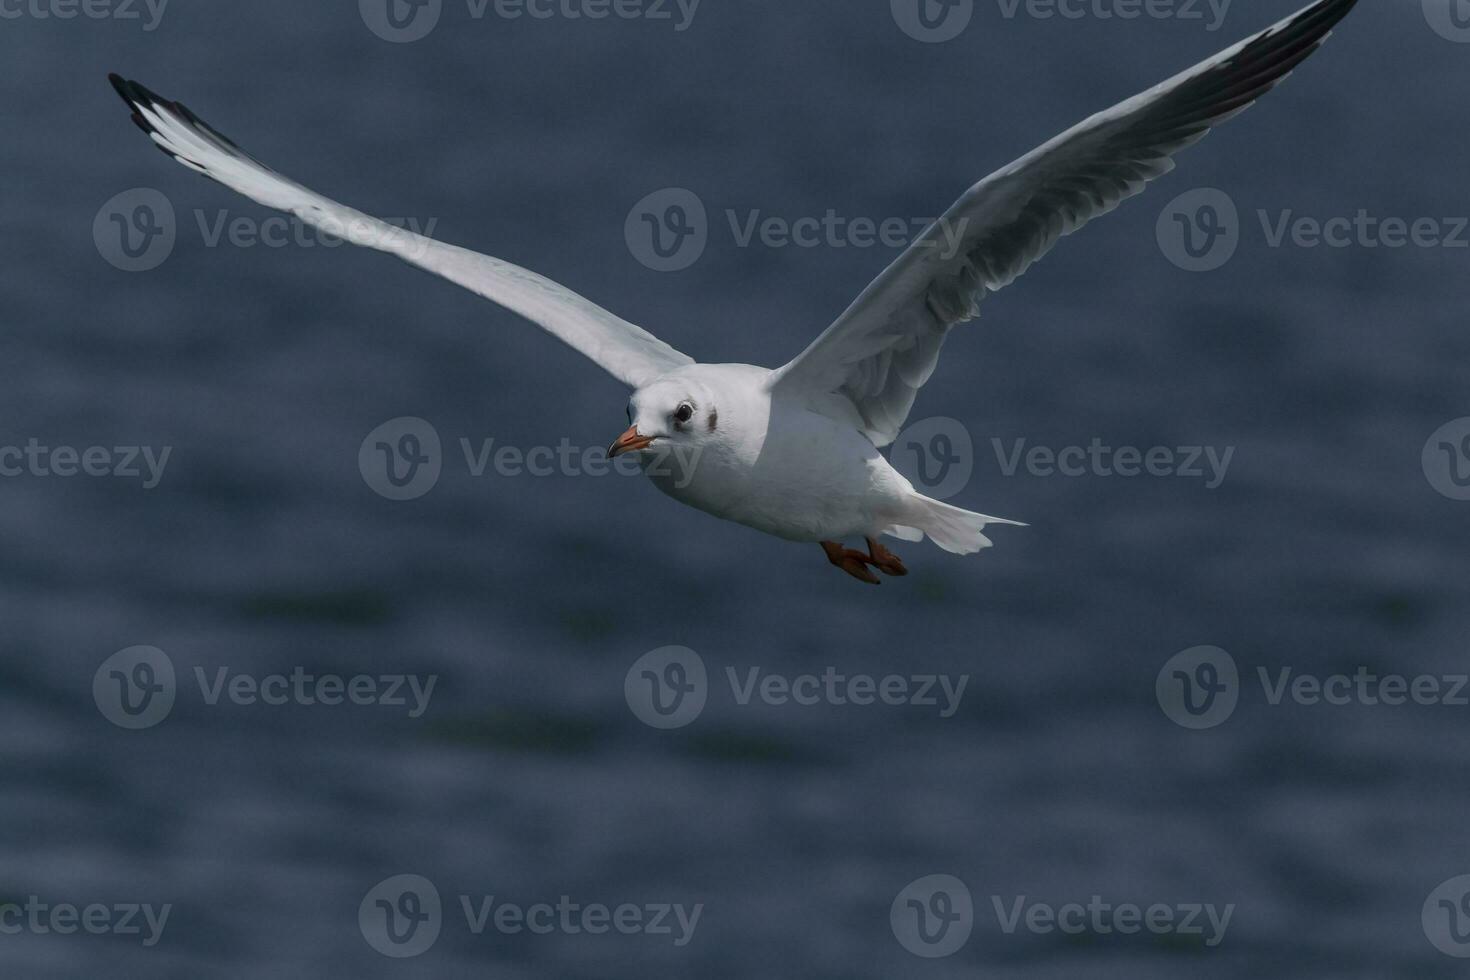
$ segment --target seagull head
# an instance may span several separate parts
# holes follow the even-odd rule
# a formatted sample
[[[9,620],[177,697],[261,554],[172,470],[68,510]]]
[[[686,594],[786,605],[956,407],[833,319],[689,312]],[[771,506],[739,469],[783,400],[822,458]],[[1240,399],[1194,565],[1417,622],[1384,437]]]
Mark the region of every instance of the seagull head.
[[[708,387],[691,379],[676,377],[661,379],[634,392],[629,401],[627,412],[630,426],[608,449],[608,456],[613,457],[632,452],[648,457],[654,454],[696,452],[719,430],[719,417],[713,394]]]

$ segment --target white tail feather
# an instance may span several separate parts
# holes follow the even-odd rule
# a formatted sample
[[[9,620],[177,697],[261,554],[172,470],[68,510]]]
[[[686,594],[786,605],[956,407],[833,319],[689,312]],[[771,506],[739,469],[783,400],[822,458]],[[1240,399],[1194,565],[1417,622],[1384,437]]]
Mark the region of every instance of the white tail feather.
[[[974,554],[994,544],[983,531],[990,523],[1024,527],[1020,522],[970,512],[920,495],[914,495],[915,508],[911,523],[927,534],[934,543],[945,551],[962,555]]]

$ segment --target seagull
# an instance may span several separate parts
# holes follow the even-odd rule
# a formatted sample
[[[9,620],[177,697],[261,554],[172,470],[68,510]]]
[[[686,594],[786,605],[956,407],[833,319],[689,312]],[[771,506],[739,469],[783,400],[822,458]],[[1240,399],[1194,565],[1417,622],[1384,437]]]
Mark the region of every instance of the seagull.
[[[608,448],[609,458],[632,452],[657,488],[686,505],[789,541],[820,543],[830,563],[865,583],[908,573],[904,563],[878,540],[885,535],[914,543],[927,537],[947,552],[968,556],[991,546],[988,525],[1026,525],[961,509],[921,494],[879,452],[899,435],[919,390],[933,373],[950,329],[978,317],[981,300],[1013,282],[1060,239],[1113,208],[1174,168],[1173,156],[1276,86],[1320,46],[1357,0],[1317,0],[1294,15],[1131,99],[1090,117],[977,183],[885,269],[829,327],[791,361],[776,369],[744,364],[699,363],[648,332],[548,279],[508,262],[403,230],[317,194],[262,164],[185,107],[115,74],[108,78],[152,141],[173,159],[265,206],[291,213],[308,225],[395,256],[487,298],[537,324],[629,386],[628,427]],[[959,229],[958,248],[934,246]],[[863,538],[866,552],[842,543]]]

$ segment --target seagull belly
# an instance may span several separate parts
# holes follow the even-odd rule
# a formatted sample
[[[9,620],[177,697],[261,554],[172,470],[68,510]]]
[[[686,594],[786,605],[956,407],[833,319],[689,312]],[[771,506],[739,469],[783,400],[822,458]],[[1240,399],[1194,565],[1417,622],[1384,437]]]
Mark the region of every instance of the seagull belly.
[[[775,409],[757,453],[716,456],[707,472],[703,466],[693,482],[682,493],[663,488],[684,502],[718,516],[787,540],[812,542],[878,534],[907,514],[913,492],[908,482],[894,470],[867,438],[847,424],[803,408],[785,410]]]

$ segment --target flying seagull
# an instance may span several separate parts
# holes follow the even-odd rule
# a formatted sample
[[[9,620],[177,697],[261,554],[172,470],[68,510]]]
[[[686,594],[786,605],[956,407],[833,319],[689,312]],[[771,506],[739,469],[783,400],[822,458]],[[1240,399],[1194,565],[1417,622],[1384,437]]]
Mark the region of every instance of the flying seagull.
[[[650,478],[663,492],[692,507],[788,540],[820,543],[831,563],[864,582],[879,584],[875,571],[904,575],[907,568],[878,539],[930,540],[949,553],[973,554],[991,545],[986,526],[1019,523],[974,513],[922,496],[878,451],[895,440],[952,327],[977,317],[983,297],[1010,284],[1061,238],[1143,190],[1147,182],[1173,170],[1173,156],[1271,89],[1317,49],[1357,0],[1317,0],[1299,13],[1133,98],[1091,117],[976,184],[865,289],[845,312],[793,360],[774,370],[746,364],[703,364],[553,281],[507,262],[402,230],[322,196],[264,166],[186,108],[114,74],[109,79],[153,142],[177,161],[268,207],[290,212],[307,224],[399,257],[521,314],[585,355],[633,389],[628,406],[629,428],[609,446],[609,456],[635,452]],[[954,229],[962,230],[958,249],[931,247]],[[866,553],[841,542],[864,537]]]

